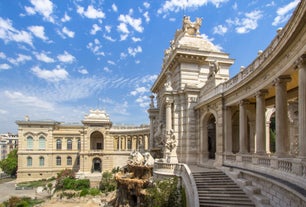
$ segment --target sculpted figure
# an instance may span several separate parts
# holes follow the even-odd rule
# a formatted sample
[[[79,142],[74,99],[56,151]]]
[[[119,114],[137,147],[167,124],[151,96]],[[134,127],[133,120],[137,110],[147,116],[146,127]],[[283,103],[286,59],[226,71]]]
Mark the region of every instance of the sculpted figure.
[[[143,154],[144,158],[144,166],[153,166],[154,164],[154,159],[149,152],[146,152]]]
[[[172,151],[176,146],[176,140],[173,129],[171,129],[170,132],[170,138],[166,141],[165,145],[167,149],[169,149],[170,152],[172,152]]]
[[[130,157],[128,161],[128,164],[137,165],[142,165],[144,162],[144,158],[141,154],[140,152],[134,150],[134,151],[130,153]]]
[[[195,22],[191,22],[189,16],[184,16],[183,19],[183,23],[182,30],[188,34],[191,35],[196,35],[200,34],[199,30],[202,23],[202,18],[196,18],[196,21]]]
[[[213,60],[215,61],[209,62],[209,71],[210,71],[209,73],[209,77],[211,77],[218,73],[218,72],[220,69],[220,68],[219,64],[217,60]]]

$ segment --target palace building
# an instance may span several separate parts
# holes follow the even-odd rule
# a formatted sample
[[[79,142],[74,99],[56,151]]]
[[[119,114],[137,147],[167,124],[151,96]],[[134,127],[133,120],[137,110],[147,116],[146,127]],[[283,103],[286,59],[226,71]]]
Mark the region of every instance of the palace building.
[[[266,204],[273,206],[306,206],[306,29],[306,1],[301,1],[285,27],[277,30],[275,37],[266,49],[258,52],[257,56],[249,66],[240,68],[240,72],[233,77],[229,78],[229,70],[234,61],[228,54],[221,51],[208,40],[201,37],[199,29],[203,21],[199,17],[193,23],[188,16],[183,18],[182,28],[176,31],[168,49],[165,50],[162,68],[151,90],[155,95],[151,95],[152,103],[148,110],[150,119],[150,137],[154,149],[160,149],[164,157],[155,162],[154,171],[154,176],[164,176],[166,171],[171,175],[180,176],[187,191],[189,206],[222,206],[226,204],[214,204],[212,200],[216,196],[216,203],[223,199],[230,205],[231,200],[235,195],[226,198],[217,197],[214,192],[205,197],[203,188],[207,179],[193,176],[191,171],[196,167],[205,167],[209,169],[216,169],[233,176],[236,172],[237,184],[242,178],[246,180],[242,188],[246,191],[251,188],[245,186],[253,183],[254,190],[248,193],[253,196],[253,201],[260,206]],[[255,196],[256,192],[260,192],[265,198],[262,203]],[[196,177],[201,185],[196,185]],[[232,190],[228,190],[226,195]]]
[[[24,121],[17,121],[19,142],[18,151],[18,163],[17,182],[44,179],[54,176],[63,169],[71,169],[81,176],[89,175],[94,172],[110,171],[116,167],[121,167],[125,165],[131,152],[135,150],[147,150],[149,146],[149,126],[113,126],[111,120],[104,110],[90,110],[90,113],[84,117],[81,124],[66,124],[54,121],[40,121],[30,120],[28,116]]]

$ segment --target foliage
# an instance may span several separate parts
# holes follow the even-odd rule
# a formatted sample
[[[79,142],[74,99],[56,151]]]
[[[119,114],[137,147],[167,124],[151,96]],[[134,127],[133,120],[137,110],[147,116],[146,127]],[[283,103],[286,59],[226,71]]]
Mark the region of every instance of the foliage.
[[[117,185],[115,179],[114,180],[114,176],[111,172],[105,171],[107,172],[103,172],[102,177],[100,184],[100,190],[103,192],[110,192],[115,190]]]
[[[64,181],[67,177],[68,178],[74,179],[75,177],[75,172],[69,169],[64,169],[66,170],[62,170],[59,174],[58,172],[58,175],[56,179],[56,190],[63,189],[64,187]]]
[[[146,206],[151,207],[182,207],[186,206],[186,202],[185,193],[184,189],[182,187],[178,187],[178,180],[175,176],[175,178],[172,178],[158,181],[151,187],[147,188],[146,205]]]
[[[34,206],[43,202],[43,200],[36,199],[32,199],[29,197],[21,197],[23,198],[12,196],[10,199],[2,203],[1,207],[30,207]]]
[[[273,154],[275,151],[275,140],[276,136],[275,127],[275,117],[272,117],[270,121],[271,121],[270,124],[270,150]]]
[[[63,185],[62,190],[81,190],[90,188],[90,183],[89,179],[76,179],[68,177],[63,179]]]
[[[0,162],[0,166],[3,171],[7,174],[12,176],[16,176],[18,163],[17,149],[13,149],[8,155],[7,158],[1,161]]]
[[[100,190],[96,188],[91,188],[89,189],[83,189],[80,193],[80,197],[82,197],[88,195],[96,196],[96,195],[100,194]]]
[[[50,182],[54,180],[56,178],[52,178],[48,179],[44,179],[35,181],[22,182],[17,184],[17,186],[22,187],[33,187],[35,188],[40,186],[44,186],[48,184],[49,186],[49,184],[53,185]]]
[[[120,171],[120,167],[118,166],[114,168],[113,167],[112,172],[113,174],[118,173]]]

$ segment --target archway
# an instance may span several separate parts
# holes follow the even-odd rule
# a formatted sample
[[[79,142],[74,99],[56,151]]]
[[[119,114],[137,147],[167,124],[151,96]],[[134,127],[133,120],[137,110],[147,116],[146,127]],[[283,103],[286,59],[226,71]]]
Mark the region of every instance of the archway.
[[[91,150],[103,150],[104,148],[104,138],[102,133],[98,131],[93,132],[90,136],[90,142]]]
[[[102,172],[102,162],[100,158],[97,157],[93,159],[92,166],[92,171],[95,172]]]
[[[211,159],[215,159],[216,147],[216,120],[213,114],[211,114],[209,118],[207,123],[207,127],[208,147],[208,158]]]

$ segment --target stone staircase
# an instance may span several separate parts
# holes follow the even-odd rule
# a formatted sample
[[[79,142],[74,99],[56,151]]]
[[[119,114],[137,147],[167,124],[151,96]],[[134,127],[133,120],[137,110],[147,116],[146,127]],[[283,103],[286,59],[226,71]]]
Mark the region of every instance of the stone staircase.
[[[246,194],[240,188],[233,180],[220,170],[213,170],[205,172],[194,172],[192,173],[195,180],[198,192],[199,197],[199,201],[200,207],[208,206],[212,207],[217,206],[231,206],[235,207],[240,206],[246,207],[251,206],[255,207],[255,206]]]

